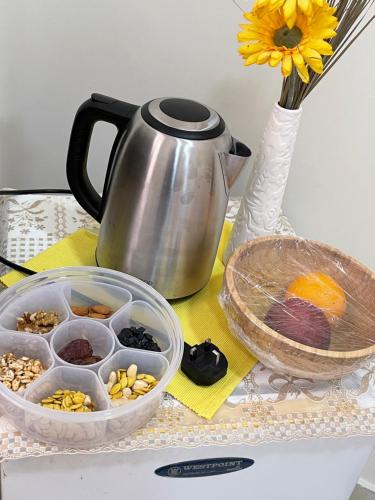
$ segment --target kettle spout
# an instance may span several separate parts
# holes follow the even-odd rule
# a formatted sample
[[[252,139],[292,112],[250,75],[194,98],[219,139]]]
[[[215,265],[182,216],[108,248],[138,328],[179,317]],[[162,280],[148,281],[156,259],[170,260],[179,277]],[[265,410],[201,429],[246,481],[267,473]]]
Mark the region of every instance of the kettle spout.
[[[222,168],[224,178],[226,182],[228,189],[230,189],[241,172],[251,154],[250,149],[244,144],[240,142],[233,138],[233,143],[232,148],[229,153],[219,153],[220,160]]]

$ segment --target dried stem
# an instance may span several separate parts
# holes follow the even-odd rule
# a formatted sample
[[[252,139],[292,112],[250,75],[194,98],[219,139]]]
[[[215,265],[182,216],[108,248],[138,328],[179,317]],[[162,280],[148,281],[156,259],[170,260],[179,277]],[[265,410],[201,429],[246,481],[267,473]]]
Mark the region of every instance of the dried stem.
[[[304,100],[340,59],[364,31],[375,19],[375,15],[366,21],[367,15],[370,9],[374,4],[375,0],[329,0],[329,4],[336,9],[336,16],[340,22],[336,30],[337,35],[329,41],[334,51],[333,56],[323,56],[324,70],[322,74],[318,74],[309,69],[310,81],[306,85],[292,73],[290,77],[284,79],[279,104],[288,109],[298,109]]]

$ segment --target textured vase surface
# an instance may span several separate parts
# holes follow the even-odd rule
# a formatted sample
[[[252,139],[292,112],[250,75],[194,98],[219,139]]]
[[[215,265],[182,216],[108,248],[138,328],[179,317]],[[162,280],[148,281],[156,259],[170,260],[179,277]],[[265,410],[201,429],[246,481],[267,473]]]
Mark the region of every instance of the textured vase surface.
[[[236,248],[247,241],[259,237],[273,234],[279,217],[287,181],[297,133],[299,126],[302,109],[290,110],[283,108],[275,104],[265,130],[263,137],[246,190],[243,196],[239,210],[233,227],[232,234],[224,255],[225,264]]]

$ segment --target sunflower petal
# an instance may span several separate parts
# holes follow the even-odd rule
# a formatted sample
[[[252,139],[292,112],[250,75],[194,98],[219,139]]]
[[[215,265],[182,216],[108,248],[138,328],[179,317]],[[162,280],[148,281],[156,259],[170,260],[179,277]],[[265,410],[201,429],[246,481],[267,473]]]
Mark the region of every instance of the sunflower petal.
[[[307,61],[308,64],[311,69],[315,72],[319,74],[323,73],[323,63],[321,59],[313,58],[308,58]]]
[[[270,9],[272,10],[276,10],[280,8],[281,8],[284,3],[284,0],[270,0]]]
[[[254,6],[254,10],[263,8],[264,7],[268,4],[269,0],[256,0]]]
[[[282,66],[282,73],[284,77],[289,77],[292,71],[292,59],[291,55],[288,54],[283,57]]]
[[[305,60],[314,72],[319,73],[319,74],[323,72],[323,62],[320,54],[315,50],[308,47],[307,47],[302,50],[302,54]]]
[[[301,54],[305,59],[308,58],[316,58],[321,59],[319,52],[308,46],[306,47],[305,47],[301,50]]]
[[[245,59],[244,65],[247,66],[254,64],[258,61],[257,60],[259,53],[258,53],[250,55],[246,60]]]
[[[302,66],[304,67],[297,68],[297,71],[299,76],[303,82],[304,83],[306,84],[309,83],[310,77],[309,79],[309,74],[307,69],[306,66]]]
[[[240,42],[245,41],[249,41],[258,40],[263,37],[262,36],[262,35],[252,31],[248,31],[247,33],[246,31],[246,37],[242,37],[242,35],[241,36],[241,37],[238,36],[238,41]],[[240,35],[240,33],[244,33],[245,32],[241,32],[237,34]],[[242,38],[243,38],[245,39],[242,40]],[[239,39],[240,38],[241,38],[241,40]]]
[[[252,32],[242,31],[237,34],[237,39],[239,43],[244,42],[254,40]]]
[[[329,28],[324,28],[315,32],[313,34],[319,38],[325,39],[325,38],[329,39],[334,37],[336,36],[336,32],[333,29]]]
[[[260,43],[256,44],[250,44],[241,46],[239,49],[240,54],[244,56],[248,56],[261,51],[264,49],[264,44]]]
[[[260,52],[256,61],[257,64],[262,64],[266,63],[269,60],[271,53],[270,51],[263,50],[265,51]]]
[[[243,32],[256,34],[265,36],[273,33],[273,30],[270,28],[262,27],[264,26],[260,27],[256,26],[253,22],[253,24],[240,24],[241,29]]]
[[[308,83],[309,81],[309,74],[307,68],[306,68],[303,56],[299,53],[294,53],[292,56],[294,64],[301,79],[304,83]]]
[[[323,56],[329,56],[333,54],[333,49],[328,40],[335,36],[339,20],[335,16],[336,8],[328,4],[328,0],[255,0],[255,5],[252,11],[243,14],[248,24],[241,24],[241,30],[238,36],[238,40],[245,43],[238,49],[244,60],[245,65],[258,64],[264,64],[268,62],[269,66],[274,67],[281,63],[281,71],[285,78],[290,76],[294,65],[302,81],[307,83],[312,70],[320,74],[323,70]],[[295,45],[293,35],[285,41],[286,45],[276,46],[275,41],[276,31],[286,26],[290,29],[296,26],[300,31],[302,36],[300,40],[296,39]]]
[[[331,55],[333,54],[333,50],[331,45],[327,42],[323,40],[314,39],[308,42],[308,46],[314,49],[318,52],[323,55]]]
[[[296,8],[297,10],[297,0],[286,0],[283,6],[283,12],[287,26],[290,30],[293,27],[297,17]]]
[[[255,17],[253,13],[251,12],[244,12],[243,15],[247,21],[253,22]]]
[[[307,14],[310,9],[311,11],[311,0],[298,0],[298,6],[303,13]]]
[[[269,61],[269,65],[272,67],[276,67],[279,64],[283,57],[283,53],[280,51],[272,51]]]

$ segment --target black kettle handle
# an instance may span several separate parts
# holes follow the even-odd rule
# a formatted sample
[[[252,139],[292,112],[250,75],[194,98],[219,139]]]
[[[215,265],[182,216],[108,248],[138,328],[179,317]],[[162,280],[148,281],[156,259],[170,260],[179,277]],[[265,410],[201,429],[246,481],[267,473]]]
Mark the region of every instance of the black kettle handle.
[[[101,207],[102,199],[91,184],[87,171],[87,160],[89,147],[93,128],[96,122],[101,121],[109,122],[117,127],[118,131],[114,144],[117,145],[120,137],[127,128],[130,121],[137,110],[138,106],[111,98],[100,94],[92,94],[91,98],[83,103],[78,110],[75,117],[72,128],[69,145],[66,170],[68,182],[72,192],[80,205],[95,219],[100,222],[102,214]],[[112,148],[111,156],[109,164],[109,168],[111,168],[111,161],[113,160],[114,148]]]

